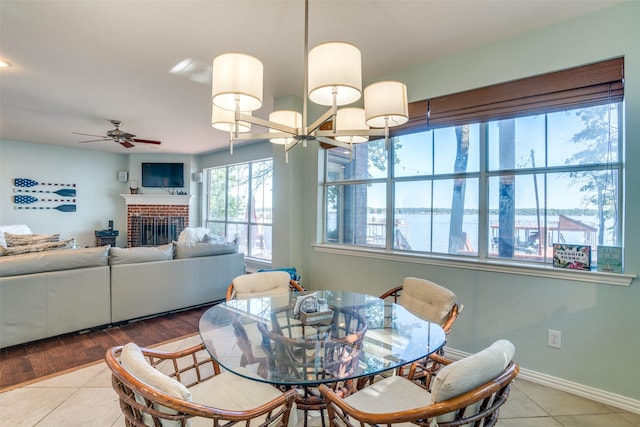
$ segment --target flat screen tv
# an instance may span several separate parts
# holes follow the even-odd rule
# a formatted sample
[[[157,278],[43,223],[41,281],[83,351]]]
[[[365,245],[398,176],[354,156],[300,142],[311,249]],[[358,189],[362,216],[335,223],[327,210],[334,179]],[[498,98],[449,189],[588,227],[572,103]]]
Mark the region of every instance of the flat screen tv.
[[[184,187],[184,163],[142,163],[142,186],[145,187],[171,188]]]

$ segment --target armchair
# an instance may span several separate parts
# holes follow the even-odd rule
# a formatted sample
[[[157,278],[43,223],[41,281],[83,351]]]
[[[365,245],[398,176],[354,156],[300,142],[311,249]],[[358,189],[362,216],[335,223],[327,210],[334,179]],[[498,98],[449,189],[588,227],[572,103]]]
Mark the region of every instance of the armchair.
[[[118,395],[126,426],[173,426],[204,425],[215,426],[239,423],[260,427],[283,426],[287,425],[295,394],[293,390],[282,392],[267,384],[250,380],[228,372],[221,372],[220,367],[208,354],[202,344],[177,352],[164,352],[138,347],[134,342],[123,346],[113,347],[106,352],[105,360],[112,373],[112,386]]]
[[[363,427],[367,425],[375,426],[408,423],[424,426],[454,427],[470,425],[494,426],[498,420],[500,407],[506,403],[509,395],[510,385],[519,372],[519,366],[512,361],[514,347],[509,341],[499,340],[485,350],[455,362],[451,362],[440,356],[434,356],[434,365],[441,369],[430,371],[426,384],[428,389],[423,388],[408,378],[397,376],[387,377],[355,393],[343,398],[324,385],[320,385],[319,390],[326,403],[330,425],[334,427]]]

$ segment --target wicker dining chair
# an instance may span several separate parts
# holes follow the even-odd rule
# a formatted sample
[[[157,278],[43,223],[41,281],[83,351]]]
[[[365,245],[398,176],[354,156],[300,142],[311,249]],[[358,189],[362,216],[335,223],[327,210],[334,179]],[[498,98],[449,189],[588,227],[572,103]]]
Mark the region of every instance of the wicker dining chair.
[[[392,424],[411,423],[424,427],[493,426],[498,422],[500,408],[507,402],[510,390],[510,385],[519,372],[519,367],[512,359],[514,351],[513,345],[509,341],[499,340],[485,350],[455,362],[450,361],[438,355],[433,356],[434,364],[438,369],[431,372],[426,384],[428,389],[419,386],[409,378],[395,375],[381,380],[355,393],[343,398],[324,385],[320,385],[319,390],[326,404],[330,427],[341,427],[388,426]]]
[[[287,425],[295,396],[295,390],[283,392],[265,383],[251,380],[229,372],[221,372],[220,366],[209,355],[202,344],[178,352],[166,352],[138,347],[134,342],[123,346],[112,347],[106,352],[105,360],[112,373],[112,386],[118,395],[126,426],[216,426],[230,426],[237,423],[254,427],[282,427]]]
[[[383,293],[379,298],[392,301],[401,305],[414,314],[426,320],[439,324],[447,335],[451,332],[452,327],[459,314],[462,312],[463,306],[457,302],[456,295],[450,290],[429,280],[412,277],[405,277],[403,283]],[[413,377],[415,381],[424,381],[424,377],[428,375],[432,361],[429,355],[425,358],[409,365],[398,367],[395,371],[397,375],[407,376],[409,366],[412,366],[415,371]],[[376,377],[362,377],[356,386],[360,389],[376,380]],[[383,377],[391,375],[391,372],[385,372],[378,375]],[[444,355],[444,345],[437,354]]]
[[[290,274],[284,271],[265,271],[241,275],[234,278],[228,287],[225,300],[238,299],[286,294],[293,291],[304,293],[305,289],[296,281],[291,278]]]

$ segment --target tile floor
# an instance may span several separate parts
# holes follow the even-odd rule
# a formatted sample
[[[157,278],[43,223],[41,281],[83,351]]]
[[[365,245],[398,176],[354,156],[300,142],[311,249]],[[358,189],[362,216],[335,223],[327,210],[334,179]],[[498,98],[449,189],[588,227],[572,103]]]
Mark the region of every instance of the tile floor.
[[[116,395],[111,387],[109,371],[103,361],[72,372],[36,382],[0,394],[0,426],[27,427],[94,426],[98,427],[119,426],[124,425]],[[502,409],[498,426],[503,427],[627,427],[640,426],[640,414],[635,414],[516,378],[513,385],[510,397],[507,403]],[[172,351],[195,344],[200,337],[196,336],[164,345],[158,348]],[[320,425],[319,419],[311,419],[310,426]]]

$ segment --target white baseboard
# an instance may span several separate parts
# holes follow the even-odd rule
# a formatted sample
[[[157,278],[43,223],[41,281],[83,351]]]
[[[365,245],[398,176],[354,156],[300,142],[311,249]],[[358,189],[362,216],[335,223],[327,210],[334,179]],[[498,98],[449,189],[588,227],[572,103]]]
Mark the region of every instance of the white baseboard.
[[[581,384],[534,371],[526,369],[521,366],[520,369],[519,378],[582,397],[591,400],[635,413],[640,414],[640,400],[638,400]],[[445,347],[445,355],[449,360],[458,360],[470,355],[468,353],[447,347]]]

